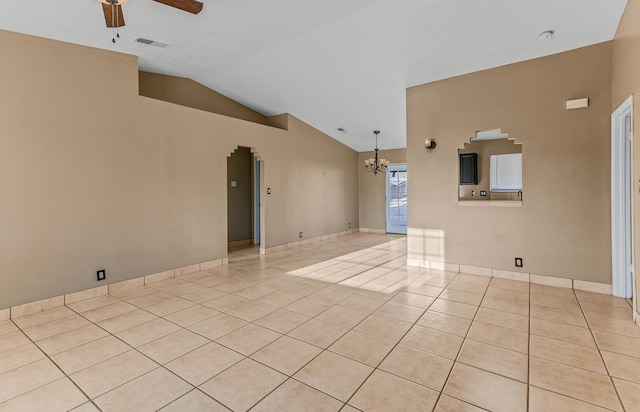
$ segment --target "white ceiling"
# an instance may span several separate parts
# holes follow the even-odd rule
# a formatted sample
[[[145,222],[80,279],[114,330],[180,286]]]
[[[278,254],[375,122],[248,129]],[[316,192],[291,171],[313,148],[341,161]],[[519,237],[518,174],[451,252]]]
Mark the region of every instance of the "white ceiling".
[[[418,84],[603,42],[613,38],[627,0],[249,0],[203,0],[205,9],[197,16],[148,0],[131,0],[123,6],[126,24],[120,31],[120,39],[113,45],[111,30],[106,28],[99,0],[0,0],[0,28],[85,45],[137,55],[141,70],[190,78],[266,115],[288,112],[358,151],[372,150],[374,143],[373,129],[380,129],[379,148],[397,148],[406,146],[405,89]],[[165,49],[134,42],[138,36],[170,44]],[[546,30],[555,30],[555,37],[549,42],[540,42],[537,35]],[[337,132],[338,127],[344,128],[348,133]]]

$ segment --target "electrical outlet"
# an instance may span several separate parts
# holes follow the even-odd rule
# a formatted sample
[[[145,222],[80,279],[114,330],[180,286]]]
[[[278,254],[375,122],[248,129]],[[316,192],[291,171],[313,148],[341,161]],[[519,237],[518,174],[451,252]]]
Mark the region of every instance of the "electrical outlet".
[[[303,238],[303,232],[299,232],[299,238]]]
[[[102,269],[97,271],[97,280],[100,281],[105,280],[106,278],[106,270],[104,269]]]
[[[522,258],[516,257],[515,260],[515,266],[518,267],[523,267],[523,260]]]
[[[350,230],[352,226],[351,222],[349,222],[348,227]]]

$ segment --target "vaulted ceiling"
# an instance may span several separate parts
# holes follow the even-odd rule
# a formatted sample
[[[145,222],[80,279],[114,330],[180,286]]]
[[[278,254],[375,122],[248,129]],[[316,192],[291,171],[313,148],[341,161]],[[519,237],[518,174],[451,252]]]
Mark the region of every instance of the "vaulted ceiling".
[[[126,26],[120,29],[120,38],[113,44],[111,29],[106,29],[100,0],[5,0],[0,3],[0,28],[53,39],[137,55],[141,70],[190,78],[266,115],[288,112],[358,151],[371,150],[374,144],[373,129],[380,129],[380,148],[404,148],[406,140],[405,111],[405,88],[444,78],[560,52],[610,40],[614,37],[626,0],[235,0],[204,0],[204,10],[194,15],[148,0],[131,0],[123,5]],[[164,49],[135,42],[140,37],[168,44]],[[543,42],[538,39],[539,33],[554,30],[553,40]]]

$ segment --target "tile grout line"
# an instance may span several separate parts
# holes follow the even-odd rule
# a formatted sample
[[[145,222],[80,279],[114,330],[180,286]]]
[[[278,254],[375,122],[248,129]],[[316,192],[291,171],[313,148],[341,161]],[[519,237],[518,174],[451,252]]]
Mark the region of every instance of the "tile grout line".
[[[447,284],[437,296],[433,300],[423,311],[421,315],[416,319],[405,333],[400,338],[394,346],[393,346],[376,366],[374,366],[372,371],[358,387],[354,392],[349,398],[345,404],[348,404],[351,400],[374,373],[378,370],[392,375],[408,381],[412,383],[417,384],[426,388],[433,390],[433,389],[408,379],[386,371],[379,369],[380,366],[388,357],[401,343],[404,338],[417,324],[422,317],[429,309],[433,304],[442,294],[453,281],[459,276],[459,271]],[[413,283],[419,279],[419,277],[431,271],[431,269],[426,270],[420,275],[411,283]],[[412,285],[408,285],[400,291],[407,291],[407,287]],[[434,404],[434,409],[439,399],[439,395]],[[396,295],[401,292],[399,291]],[[453,363],[452,366],[453,369]],[[444,383],[443,386],[444,389]]]
[[[138,308],[139,309],[158,317],[156,319],[163,319],[169,322],[174,324],[179,327],[183,330],[187,330],[191,332],[208,340],[209,342],[183,354],[179,357],[186,355],[195,351],[200,348],[209,344],[210,343],[214,343],[221,346],[233,351],[244,357],[242,359],[235,363],[220,371],[216,374],[211,377],[201,384],[196,386],[190,382],[185,380],[185,379],[178,375],[170,369],[165,367],[165,365],[159,363],[154,360],[142,352],[136,347],[131,346],[126,342],[121,339],[114,334],[112,334],[108,331],[104,330],[108,333],[122,341],[129,346],[134,350],[135,350],[142,355],[146,357],[156,364],[161,368],[166,370],[193,387],[193,389],[182,395],[180,397],[173,400],[168,403],[170,404],[194,390],[197,390],[204,394],[208,397],[219,403],[225,407],[232,410],[233,409],[229,407],[220,400],[213,397],[206,392],[201,390],[200,387],[210,380],[226,371],[244,360],[249,359],[254,360],[249,356],[245,355],[231,348],[220,343],[216,342],[216,340],[221,338],[229,334],[234,332],[240,328],[230,331],[220,336],[213,340],[208,337],[191,330],[163,317],[148,311],[145,308],[147,307],[140,307],[130,303],[127,301],[116,296],[115,297]],[[136,379],[149,373],[158,368],[155,368],[149,371],[118,386],[100,395],[101,396],[118,388]],[[203,322],[216,316],[220,314],[224,314],[235,317],[244,321],[246,321],[245,319],[239,318],[235,316],[231,315],[224,311],[219,311],[220,313],[215,315],[212,317],[199,322],[193,323],[195,324]],[[179,296],[166,292],[160,289],[149,286],[151,288],[161,292],[169,294],[169,295],[179,297]],[[150,341],[144,344],[153,342],[163,338],[171,334],[170,334],[159,337]],[[134,327],[139,326],[143,324],[151,322],[152,321],[148,321],[143,323],[139,325],[132,326],[130,329]],[[221,296],[227,296],[225,295],[233,294],[233,292],[226,292],[226,294]],[[179,309],[178,311],[170,313],[164,316],[167,316],[180,311]],[[207,306],[194,302],[197,305],[207,307]],[[197,283],[191,281],[184,280],[182,281],[193,283]],[[263,365],[273,370],[275,370],[267,365]],[[253,322],[249,322],[246,324],[253,324]],[[236,307],[228,309],[229,311]],[[276,372],[281,373],[277,369]],[[96,326],[101,327],[101,326],[96,324]],[[258,301],[253,299],[252,301]],[[168,404],[163,406],[164,407],[168,405]],[[257,349],[259,350],[263,348]],[[143,285],[146,286],[148,285]],[[240,306],[242,305],[237,305]],[[187,309],[189,308],[184,308]],[[174,333],[176,332],[171,332]],[[269,344],[265,345],[266,346]]]
[[[151,372],[160,368],[162,368],[173,374],[179,378],[180,379],[184,381],[184,379],[167,368],[166,368],[161,364],[150,358],[136,347],[131,346],[131,345],[124,341],[119,337],[104,328],[95,322],[85,316],[80,312],[66,305],[63,305],[63,307],[67,307],[67,309],[71,310],[73,313],[87,320],[90,324],[94,325],[103,330],[109,335],[114,337],[119,340],[132,349],[139,353],[143,356],[147,358],[158,366],[158,368],[155,368],[150,371],[149,371],[118,386],[100,395],[101,396],[114,390],[134,380]],[[69,375],[61,369],[61,367],[45,352],[41,349],[39,345],[28,336],[14,321],[10,320],[17,327],[19,331],[33,343],[51,362],[62,372],[64,376],[70,380],[87,398],[91,403],[99,409],[95,403],[76,383],[73,379],[71,379]],[[157,317],[157,319],[162,319],[175,324],[169,320],[165,319],[165,318],[147,310],[145,308],[153,305],[150,305],[143,307],[138,306],[129,302],[125,299],[119,297],[115,295],[111,295],[109,292],[106,296],[111,296],[121,301],[131,305],[141,310],[151,314]],[[160,289],[156,288],[152,286],[148,286],[151,288],[157,291],[176,297],[183,299],[182,297],[166,292]],[[91,341],[74,347],[66,350],[70,350],[78,347],[88,343],[94,342],[98,339],[95,339]],[[80,328],[73,328],[68,331],[53,335],[54,336],[55,336],[75,330]],[[193,385],[190,382],[186,381],[185,382],[190,385],[195,389],[196,389],[200,388]],[[155,341],[169,335],[170,334],[154,339],[148,343]],[[109,306],[110,305],[105,305],[103,306],[99,306],[95,308],[89,309],[90,310],[97,309],[103,307]],[[314,291],[312,294],[329,287],[332,285],[330,285],[322,288],[317,291]],[[180,325],[176,324],[179,327],[184,330],[190,330]],[[383,263],[381,263],[377,266],[381,266],[389,262],[389,260],[388,260]],[[353,295],[356,294],[355,292],[348,296],[341,300],[344,300]],[[114,356],[109,358],[102,361],[103,362],[107,360],[108,360],[120,355],[116,355]],[[210,397],[216,401],[221,403],[221,402],[205,393],[206,395]],[[203,337],[205,338],[220,345],[220,344],[204,336]],[[240,354],[245,357],[244,358],[243,360],[248,358],[250,357],[243,354]],[[173,313],[178,312],[181,310],[177,310],[177,311],[164,315],[167,316]],[[95,365],[90,365],[85,368],[81,369],[82,370],[83,370]],[[107,318],[99,320],[102,321],[107,320],[112,318]],[[305,297],[307,297],[310,295],[306,295],[297,300],[299,300]],[[182,280],[186,282],[194,283],[196,282],[191,282],[186,280]],[[222,336],[226,336],[228,334],[234,332],[232,331]],[[196,348],[189,352],[188,353],[192,352],[199,348]],[[226,370],[232,367],[234,365],[232,365],[225,369]],[[258,301],[255,299],[250,299],[250,301]],[[130,328],[126,328],[129,329],[140,325],[135,325]],[[226,292],[226,294],[230,294],[234,292],[232,292]],[[225,371],[222,371],[216,375],[215,376],[219,375],[221,373]],[[113,316],[114,317],[122,315],[123,314],[121,314]],[[144,324],[152,321],[147,321],[149,322],[144,322],[141,324]],[[194,302],[196,304],[201,305],[200,303]],[[389,301],[388,298],[385,302],[385,303]],[[171,403],[175,401],[175,399],[170,402]],[[391,242],[386,242],[382,244],[389,243]],[[337,305],[337,303],[332,306],[332,307]],[[327,308],[325,311],[330,309],[331,308]],[[228,314],[225,312],[220,311],[223,313]],[[323,352],[327,350],[323,349]],[[143,286],[147,286],[148,285],[141,285]],[[77,371],[73,373],[80,372],[78,371]],[[30,390],[26,393],[31,392]],[[316,315],[317,317],[320,313]],[[69,315],[68,317],[69,317],[73,315]],[[192,391],[188,391],[187,393],[188,393]],[[182,396],[183,396],[187,394],[183,394]],[[397,293],[393,295],[397,295]],[[234,315],[230,315],[228,316],[232,316]],[[43,322],[41,323],[45,323],[47,322]],[[254,322],[250,322],[248,323],[252,323]],[[194,333],[196,332],[190,331]],[[228,348],[232,350],[234,349]],[[163,407],[166,406],[165,404]],[[200,346],[201,347],[205,345]],[[204,272],[207,273],[209,272]],[[187,300],[189,299],[184,299]],[[35,326],[37,325],[32,325]],[[218,339],[220,338],[219,336]],[[36,389],[38,388],[33,388]]]
[[[336,355],[342,356],[353,361],[357,362],[372,368],[372,370],[362,382],[349,397],[344,404],[343,408],[348,405],[351,400],[355,395],[368,380],[379,367],[394,349],[399,345],[402,340],[411,329],[419,320],[433,303],[433,301],[428,307],[423,310],[422,314],[418,318],[400,338],[397,343],[393,346],[376,366],[372,366],[346,356],[338,354]],[[359,322],[355,325],[347,332],[337,339],[331,344],[333,344],[348,333],[355,330],[355,328],[367,319],[374,314],[374,312],[385,304],[380,305],[366,317]],[[388,302],[399,293],[407,288],[403,288],[403,289],[394,294],[395,295],[384,303]],[[415,383],[405,378],[401,378],[410,382]],[[324,351],[334,352],[329,351],[329,347]],[[369,335],[371,335],[364,332],[360,332]],[[425,271],[423,274],[427,272]]]
[[[152,362],[158,366],[150,370],[125,382],[124,382],[97,396],[96,399],[109,393],[143,376],[150,374],[150,373],[159,369],[162,369],[172,374],[192,387],[192,389],[188,391],[184,394],[164,405],[161,408],[165,407],[194,390],[199,390],[199,386],[193,385],[193,384],[177,374],[173,371],[157,361],[153,359],[138,349],[140,347],[135,347],[131,345],[116,335],[105,329],[100,325],[97,324],[86,318],[90,322],[96,326],[100,328],[109,334],[122,342],[136,352],[148,359]],[[156,315],[151,312],[147,311],[143,308],[139,307],[128,302],[127,301],[116,296],[113,296],[123,301],[124,301],[139,309],[152,314],[158,318],[156,319],[162,319],[167,320],[164,317]],[[183,356],[196,350],[210,343],[215,342],[204,336],[202,336],[206,339],[211,341],[189,351],[181,356]],[[218,403],[223,404],[220,401],[212,397],[206,392],[200,391]],[[144,344],[150,343],[167,336],[171,334],[171,333],[152,340]],[[119,354],[104,360],[98,363],[98,364],[102,362],[109,360],[121,355]],[[83,314],[76,312],[73,308],[68,308],[73,311],[80,316],[84,317]],[[75,373],[79,372],[93,366],[98,365],[94,364],[80,370],[81,371],[73,372]],[[128,329],[145,324],[152,321],[148,321],[143,323],[139,325],[135,325]],[[87,396],[91,401],[94,406],[99,407],[95,403],[93,399],[92,399]],[[183,330],[189,330],[175,323],[174,324],[179,327]],[[235,363],[227,368],[225,370],[231,367],[240,362]],[[75,382],[68,376],[69,380],[73,381],[75,385]],[[102,410],[101,407],[97,409]],[[173,323],[173,322],[166,320],[169,322]],[[106,320],[111,318],[107,318]],[[168,363],[172,361],[166,362]],[[223,371],[219,372],[222,373]]]
[[[409,292],[405,289],[419,278],[423,276],[427,272],[424,272],[420,275],[419,275],[405,286],[398,289],[394,292],[389,293],[389,297],[384,300],[382,304],[371,310],[366,310],[369,311],[367,316],[359,322],[349,328],[345,333],[335,340],[326,348],[320,348],[320,353],[310,361],[308,362],[295,372],[290,375],[284,374],[287,378],[287,379],[266,395],[257,402],[252,408],[253,408],[265,398],[270,395],[285,383],[289,381],[290,379],[300,383],[306,385],[305,383],[300,381],[293,377],[298,371],[306,366],[310,362],[318,356],[326,352],[335,353],[348,359],[360,363],[364,363],[345,355],[341,355],[338,353],[332,351],[330,347],[347,334],[354,330],[357,326],[376,312],[380,310],[380,308],[390,302],[402,292]],[[451,283],[455,281],[461,273],[458,272],[456,277],[455,277],[445,285],[447,286],[434,298],[432,296],[433,300],[426,308],[422,308],[422,314],[418,318],[409,328],[399,339],[393,347],[383,358],[373,370],[351,396],[347,401],[347,403],[344,403],[341,409],[344,409],[348,407],[348,402],[352,400],[355,395],[367,381],[376,370],[382,370],[378,368],[389,356],[393,350],[401,344],[402,340],[411,330],[411,329],[417,325],[417,323],[425,313],[429,311],[434,312],[430,308],[436,300],[441,298],[442,293],[450,287],[451,287]],[[481,300],[476,309],[470,326],[467,330],[464,337],[463,336],[463,341],[455,360],[454,359],[452,367],[449,371],[449,374],[446,379],[442,389],[439,393],[437,398],[434,407],[437,407],[437,403],[440,399],[444,393],[444,388],[450,377],[452,371],[456,363],[461,363],[463,362],[458,362],[457,358],[459,358],[463,347],[466,340],[470,339],[469,337],[470,329],[475,322],[484,323],[478,320],[479,311],[482,307],[482,303],[488,295],[488,290],[491,284],[490,282],[485,288],[482,300]],[[527,385],[527,405],[529,405],[530,397],[530,390],[532,386],[530,382],[530,372],[532,355],[530,354],[532,341],[531,339],[532,335],[532,330],[531,319],[532,321],[531,312],[532,302],[531,297],[533,292],[531,284],[529,287],[529,306],[528,329],[529,334],[528,345],[528,369],[527,378],[528,376]],[[346,297],[312,317],[311,317],[306,321],[303,324],[307,322],[311,319],[315,319],[320,316],[324,313],[333,308],[342,307],[340,304],[345,300],[352,296],[358,296],[369,297],[374,295],[370,295],[363,293],[357,293],[358,287],[350,287],[353,291],[346,290],[351,294]],[[131,305],[147,313],[153,314],[156,319],[162,319],[168,322],[175,324],[181,329],[178,330],[184,330],[192,332],[200,336],[203,336],[189,330],[187,326],[182,326],[170,320],[165,318],[165,317],[178,312],[185,310],[189,308],[180,309],[161,316],[147,310],[146,307],[142,308],[132,304]],[[156,289],[153,284],[145,285],[158,292],[165,293],[168,295],[182,299],[184,299],[194,303],[194,307],[198,306],[207,307],[201,303],[191,301],[191,300],[174,293],[179,293],[177,292],[167,292],[161,289]],[[315,291],[310,294],[303,296],[299,297],[294,303],[311,295],[322,290],[326,290],[334,286],[346,286],[339,283],[341,282],[337,282],[330,285],[325,285],[320,289]],[[279,267],[261,269],[259,268],[253,269],[248,265],[243,268],[237,268],[238,270],[245,271],[249,273],[256,271],[261,272],[267,270],[277,269]],[[247,298],[249,299],[247,303],[254,302],[258,302],[273,306],[277,309],[274,310],[289,310],[285,307],[281,306],[263,302],[258,300],[264,296],[255,299]],[[180,399],[195,390],[202,391],[198,386],[190,385],[195,388],[193,388],[170,402],[171,403],[175,402],[178,399]],[[599,351],[600,357],[611,380],[614,378],[609,374],[608,368],[602,356],[603,353],[597,345],[596,348]],[[252,324],[266,329],[273,330],[269,328],[264,326],[258,325],[255,322],[269,315],[269,313],[255,320],[247,322],[247,324]],[[261,348],[248,355],[241,354],[243,360],[248,358],[254,360],[251,357],[253,354],[259,351],[273,342],[272,341]],[[283,279],[289,274],[283,273],[281,274],[273,272],[273,279]],[[398,268],[387,271],[383,274],[368,282],[374,281],[376,279],[380,279],[392,272]],[[591,335],[595,342],[594,330],[591,327],[591,325],[587,320],[587,325]],[[582,305],[582,301],[578,300],[579,305],[584,318],[586,318],[585,310]],[[44,352],[33,339],[29,338],[29,336],[26,336],[29,340],[32,343],[42,352]],[[249,284],[256,281],[255,279],[252,280],[248,277],[241,279]],[[286,333],[282,334],[281,332],[275,331],[281,336],[287,336],[292,339],[300,340],[296,338],[288,335]],[[218,344],[224,347],[228,347],[215,341],[205,337],[207,340],[209,342]],[[86,319],[89,319],[85,317],[80,313],[76,312],[76,310],[69,308],[74,313]],[[417,384],[413,380],[401,377],[398,378]],[[64,376],[68,378],[75,384],[75,382],[67,374],[62,371]],[[111,295],[122,301],[129,303],[128,301],[117,296]],[[102,329],[104,329],[95,322],[89,320],[90,324],[96,325]],[[194,281],[181,279],[182,281],[191,283],[196,284]],[[153,342],[164,337],[169,335],[167,335],[154,339],[148,343]],[[209,395],[205,393],[208,397],[215,400],[216,402],[221,403],[221,402]],[[237,293],[235,292],[225,292],[224,296]],[[236,329],[228,333],[217,338],[218,339],[231,333],[232,333],[238,329]],[[388,317],[388,315],[385,314],[381,315],[387,319],[393,319],[392,317]],[[402,282],[401,280],[388,287],[392,287]],[[18,327],[17,329],[24,335],[26,335],[22,329]],[[275,369],[263,364],[259,361],[255,361],[271,369],[275,370]],[[319,392],[324,394],[325,393],[309,385],[310,387]],[[279,286],[276,291],[271,293],[276,293],[282,290]],[[227,276],[226,281],[233,281],[233,279]],[[159,364],[159,368],[160,367],[167,369],[163,364]],[[186,353],[191,353],[199,348],[196,348]],[[565,342],[561,340],[552,338],[547,338],[563,342]],[[109,335],[114,336],[116,335],[107,331]],[[336,399],[336,398],[330,395],[325,394],[333,399]],[[380,263],[377,267],[385,265],[384,263]],[[130,347],[138,352],[141,352],[136,348]],[[618,394],[616,388],[616,393],[620,401],[620,395]],[[91,399],[87,396],[90,402],[95,405]],[[565,325],[562,322],[557,325],[560,326]],[[66,332],[70,332],[79,328],[75,328]],[[331,322],[328,323],[335,324],[341,326],[343,326],[339,324]],[[576,399],[566,395],[562,395],[569,398]],[[60,369],[60,368],[56,363],[52,361],[56,366]],[[449,315],[457,318],[459,316],[453,315]],[[364,270],[365,272],[372,269],[372,268]],[[223,313],[228,314],[227,312],[221,311],[219,312]],[[45,357],[50,358],[45,352]],[[341,404],[343,401],[337,399]],[[183,379],[178,374],[177,376],[181,379]],[[354,265],[359,265],[359,263],[354,263]],[[574,291],[574,297],[576,294],[575,289]],[[236,351],[231,348],[228,349],[232,350],[235,352]],[[272,276],[270,273],[268,279]],[[142,355],[148,358],[144,353]],[[228,368],[224,371],[234,366],[233,365]],[[317,279],[309,279],[314,281]],[[340,289],[334,289],[338,291],[342,289]],[[392,374],[391,375],[397,376],[399,375]],[[79,388],[83,394],[85,393]],[[381,293],[384,293],[385,288]],[[55,337],[61,334],[56,334]],[[119,340],[123,341],[122,340],[116,336]],[[396,315],[392,313],[393,317]],[[155,363],[159,363],[157,362],[151,360]],[[152,371],[157,369],[155,367]],[[219,374],[224,372],[222,370]],[[555,391],[550,390],[551,393]],[[581,400],[585,403],[587,401]],[[228,316],[234,316],[233,314]],[[101,323],[104,320],[100,320]],[[129,346],[126,342],[123,342]],[[613,385],[615,390],[615,383],[614,385]],[[310,282],[309,284],[314,284]],[[589,303],[588,301],[584,303]],[[106,320],[112,318],[107,318]],[[299,325],[295,327],[302,326]],[[131,327],[138,326],[136,325]],[[419,384],[417,385],[424,386]],[[257,262],[253,262],[254,264]],[[308,342],[304,342],[308,344]],[[314,346],[316,345],[310,344]],[[70,350],[74,348],[68,349]],[[478,368],[482,370],[482,368]]]
[[[208,381],[216,376],[220,375],[220,374],[234,366],[238,363],[248,358],[249,359],[257,362],[279,373],[281,373],[281,372],[274,369],[268,365],[265,365],[260,362],[255,360],[252,358],[249,357],[252,355],[245,355],[238,352],[242,357],[243,355],[244,357],[245,358],[231,366],[230,366],[207,380]],[[260,402],[265,398],[288,380],[290,380],[288,379],[287,379],[279,385],[261,399],[255,404],[250,408],[252,408]],[[311,293],[311,294],[304,296],[297,300],[303,299],[301,298],[307,297],[314,293],[318,292],[328,287],[330,287],[330,285],[328,286],[326,286],[318,290]],[[228,348],[228,347],[213,340],[212,342],[227,348],[234,351],[237,352],[231,348]],[[226,407],[222,402],[212,397],[208,394],[205,391],[205,394],[213,399],[218,402],[222,404]],[[218,339],[227,335],[234,332],[234,331],[239,329],[239,328],[229,332],[228,333],[221,336],[215,339]],[[314,318],[321,314],[322,313],[326,312],[325,311],[330,309],[330,307],[313,317]],[[322,349],[323,349],[316,357],[320,355],[323,352],[327,350],[323,348],[319,348]],[[350,294],[352,295],[347,296],[343,299],[341,300],[344,300],[351,296],[355,294],[355,293]],[[234,316],[232,315],[231,315],[226,312],[221,312],[230,316]],[[320,391],[316,388],[312,388],[322,393],[325,393],[321,391]],[[338,302],[331,307],[336,306],[339,302]],[[306,364],[299,368],[302,369]],[[291,376],[290,379],[291,379],[296,379]],[[249,301],[258,301],[254,299],[252,300]],[[195,389],[199,389],[200,385]],[[249,325],[249,323],[253,324],[253,322],[248,322]],[[202,337],[204,337],[210,340],[210,339],[204,336]],[[160,367],[165,367],[162,365],[160,365]],[[230,294],[234,292],[231,292],[227,294]],[[139,308],[143,310],[145,309],[141,308]],[[310,363],[313,359],[309,361]],[[305,383],[301,382],[299,382],[303,384]],[[327,394],[326,394],[328,396],[332,396]],[[343,402],[339,400],[339,399],[337,400],[341,402]],[[294,337],[290,337],[290,338],[294,338],[295,339]],[[349,332],[345,332],[345,334],[347,333]],[[264,346],[268,346],[268,344]],[[173,372],[169,370],[169,371],[173,373]],[[381,265],[384,264],[383,262]],[[230,310],[234,308],[229,309]],[[259,350],[263,348],[258,349]],[[269,314],[265,315],[266,316]],[[256,325],[259,326],[261,325]],[[182,328],[185,329],[187,328]],[[307,343],[309,342],[304,342]],[[181,376],[180,378],[182,379]],[[162,318],[161,316],[160,318]],[[240,317],[239,319],[241,319]],[[258,319],[260,319],[259,317]],[[244,320],[243,318],[242,320]],[[179,324],[178,326],[180,326]],[[196,333],[195,331],[194,333]],[[201,334],[200,336],[202,336]],[[341,336],[343,336],[342,334]],[[159,337],[158,339],[160,339]],[[314,344],[313,346],[315,346]],[[286,374],[285,376],[287,376]],[[335,397],[334,399],[336,399]],[[315,357],[314,358],[315,360]],[[205,382],[206,384],[206,381]]]
[[[309,385],[307,383],[303,382],[293,376],[296,374],[310,363],[312,362],[325,352],[335,353],[329,350],[330,347],[347,334],[352,331],[361,323],[370,317],[374,313],[372,312],[350,328],[344,328],[349,330],[342,334],[333,341],[325,348],[320,347],[312,343],[297,338],[293,336],[289,336],[288,333],[283,335],[313,346],[314,346],[322,350],[319,353],[303,365],[290,375],[284,375],[289,378],[283,382],[259,400],[248,409],[250,410],[256,406],[283,385],[290,379],[294,380],[319,392],[339,401],[344,404],[341,409],[345,408],[351,398],[370,376],[370,374],[356,390],[346,402],[343,401],[319,389]],[[358,294],[353,292],[328,308],[322,311],[296,327],[292,331],[314,319],[320,321],[325,322],[321,319],[315,319],[319,316],[349,298]],[[388,302],[400,292],[399,290],[398,292],[394,293],[392,297],[388,299],[383,303],[376,307],[374,311],[379,309],[382,306]],[[283,373],[273,368],[268,365],[266,365],[259,361],[252,358],[251,359],[280,373]],[[347,359],[360,363],[369,367],[371,366],[354,359],[344,356]],[[385,262],[366,270],[372,270],[389,262]],[[331,285],[305,296],[304,298],[309,297],[313,294],[331,286]],[[263,348],[256,350],[252,355],[262,349]],[[331,324],[336,325],[332,322],[326,322]],[[272,342],[264,346],[266,347],[273,342]],[[342,357],[344,355],[335,354]],[[369,296],[357,295],[367,297]]]
[[[88,401],[100,411],[102,411],[93,401],[93,399],[89,396],[85,392],[60,366],[28,335],[24,331],[20,326],[11,320],[12,322],[18,329],[45,357],[47,359],[63,374],[63,378],[68,379],[88,400]],[[9,399],[8,399],[2,403],[7,402],[18,397],[43,387],[58,380],[57,378],[56,380],[32,389],[19,395]],[[75,406],[77,407],[86,404],[85,402],[80,405]],[[31,362],[30,364],[35,362]]]
[[[578,398],[546,388],[535,385],[529,384],[530,387],[534,387],[546,391],[571,399],[601,408],[609,411],[610,409],[579,398]],[[596,341],[589,323],[584,312],[580,304],[580,299],[577,298],[576,289],[571,289],[576,302],[581,310],[584,319],[587,325],[584,329],[588,329],[595,344]],[[597,373],[592,370],[560,362],[553,360],[530,355],[530,358],[536,358],[563,365],[590,372]],[[560,342],[573,344],[575,345],[600,351],[596,344],[595,348],[566,341],[535,334],[534,336],[539,336],[548,339]],[[563,326],[572,326],[579,327],[577,326],[563,322],[559,322],[540,318],[535,318],[559,324]],[[605,366],[605,370],[607,370],[604,360],[602,361]],[[561,300],[566,300],[568,299],[557,298]],[[605,374],[599,373],[601,375]]]
[[[442,388],[438,395],[436,402],[432,410],[434,411],[443,394],[452,372],[457,362],[468,335],[471,329],[472,328],[478,313],[485,298],[488,290],[491,285],[491,278],[488,282],[482,295],[482,298],[479,303],[473,318],[466,332],[462,342],[459,348],[452,365],[443,384]],[[478,405],[475,405],[452,396],[454,398],[466,403],[479,407]],[[457,279],[462,272],[458,272]],[[447,396],[451,395],[445,394]]]
[[[577,301],[578,301],[578,305],[588,327],[589,331],[596,346],[598,353],[607,373],[609,379],[618,399],[620,405],[625,412],[626,410],[624,404],[616,386],[610,373],[607,365],[602,354],[600,347],[591,327],[589,320],[585,313],[581,302],[578,298],[574,289],[573,291],[574,295]]]

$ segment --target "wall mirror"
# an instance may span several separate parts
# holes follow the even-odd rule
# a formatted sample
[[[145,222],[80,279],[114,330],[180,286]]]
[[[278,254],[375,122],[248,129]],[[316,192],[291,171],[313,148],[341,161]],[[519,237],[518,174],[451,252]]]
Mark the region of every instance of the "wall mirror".
[[[458,150],[459,178],[459,201],[491,200],[510,201],[522,201],[523,197],[522,172],[522,145],[517,143],[500,129],[492,129],[492,130],[477,132],[475,137],[471,138],[469,143],[465,143],[464,148]]]

